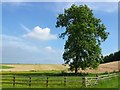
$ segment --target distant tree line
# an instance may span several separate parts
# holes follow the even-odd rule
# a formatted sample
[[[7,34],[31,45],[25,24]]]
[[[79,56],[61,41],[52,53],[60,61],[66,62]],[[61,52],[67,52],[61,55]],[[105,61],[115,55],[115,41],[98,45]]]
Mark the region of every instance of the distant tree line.
[[[120,49],[118,52],[112,53],[111,54],[106,56],[103,58],[103,62],[100,63],[105,63],[109,62],[118,61],[120,60]]]

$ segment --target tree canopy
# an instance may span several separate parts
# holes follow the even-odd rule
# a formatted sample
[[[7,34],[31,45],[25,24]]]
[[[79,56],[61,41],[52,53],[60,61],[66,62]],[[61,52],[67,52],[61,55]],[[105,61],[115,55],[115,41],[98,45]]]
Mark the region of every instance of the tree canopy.
[[[75,70],[75,73],[79,72],[78,71],[78,69],[86,69],[87,67],[90,68],[96,68],[99,64],[102,57],[100,45],[102,44],[100,43],[106,40],[108,36],[108,32],[105,31],[106,29],[105,25],[103,23],[102,24],[100,19],[95,18],[92,12],[88,6],[86,5],[80,5],[78,6],[74,4],[69,8],[68,9],[64,9],[64,13],[58,15],[56,24],[56,28],[60,27],[64,27],[65,29],[66,30],[62,33],[61,33],[59,37],[64,39],[66,35],[67,37],[67,39],[64,48],[63,58],[65,62],[65,64],[69,64],[70,68],[70,70]]]

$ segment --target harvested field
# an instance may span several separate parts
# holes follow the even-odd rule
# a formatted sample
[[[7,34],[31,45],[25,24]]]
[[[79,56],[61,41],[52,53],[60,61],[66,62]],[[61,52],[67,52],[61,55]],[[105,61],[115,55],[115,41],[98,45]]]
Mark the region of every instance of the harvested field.
[[[94,70],[86,70],[81,72],[83,72],[96,73],[103,73],[107,71],[108,72],[118,71],[119,69],[118,63],[120,63],[119,61],[114,61],[116,62],[113,62],[102,64],[99,65],[98,69]]]
[[[34,64],[35,65],[31,64],[14,64],[8,65],[10,64],[2,64],[5,66],[11,66],[15,68],[9,69],[0,69],[3,71],[36,71],[49,70],[63,70],[68,69],[64,66],[59,64],[40,64],[42,65],[38,64],[40,65]]]
[[[15,68],[5,69],[0,69],[2,71],[37,71],[52,70],[65,70],[65,72],[68,68],[68,66],[64,66],[59,64],[1,64],[5,66],[11,66]],[[114,62],[113,62],[102,64],[99,65],[98,69],[94,70],[79,70],[79,72],[83,72],[94,73],[103,73],[107,71],[108,72],[118,71],[119,70],[118,63],[120,62],[116,61]]]

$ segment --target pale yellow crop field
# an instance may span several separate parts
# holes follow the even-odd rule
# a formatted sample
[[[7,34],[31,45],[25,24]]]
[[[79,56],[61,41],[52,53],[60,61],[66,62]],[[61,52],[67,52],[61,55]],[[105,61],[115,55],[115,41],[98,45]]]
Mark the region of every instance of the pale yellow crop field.
[[[68,65],[66,66],[59,64],[1,64],[4,66],[11,66],[15,68],[5,69],[0,69],[2,71],[38,71],[53,70],[59,70],[63,71],[63,70],[67,71],[68,67],[69,69]],[[79,70],[79,72],[83,72],[94,73],[102,73],[107,71],[108,72],[113,72],[114,70],[117,71],[119,70],[118,63],[120,63],[119,61],[114,61],[116,62],[113,62],[102,64],[99,65],[98,69],[92,70],[89,69],[85,70]]]

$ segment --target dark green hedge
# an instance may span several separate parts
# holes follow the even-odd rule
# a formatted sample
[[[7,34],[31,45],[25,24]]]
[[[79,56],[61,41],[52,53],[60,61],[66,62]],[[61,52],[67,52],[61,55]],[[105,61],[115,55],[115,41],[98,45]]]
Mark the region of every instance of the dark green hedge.
[[[120,49],[118,52],[112,53],[111,54],[106,56],[103,58],[103,62],[100,63],[106,63],[115,61],[119,61],[120,59]]]

